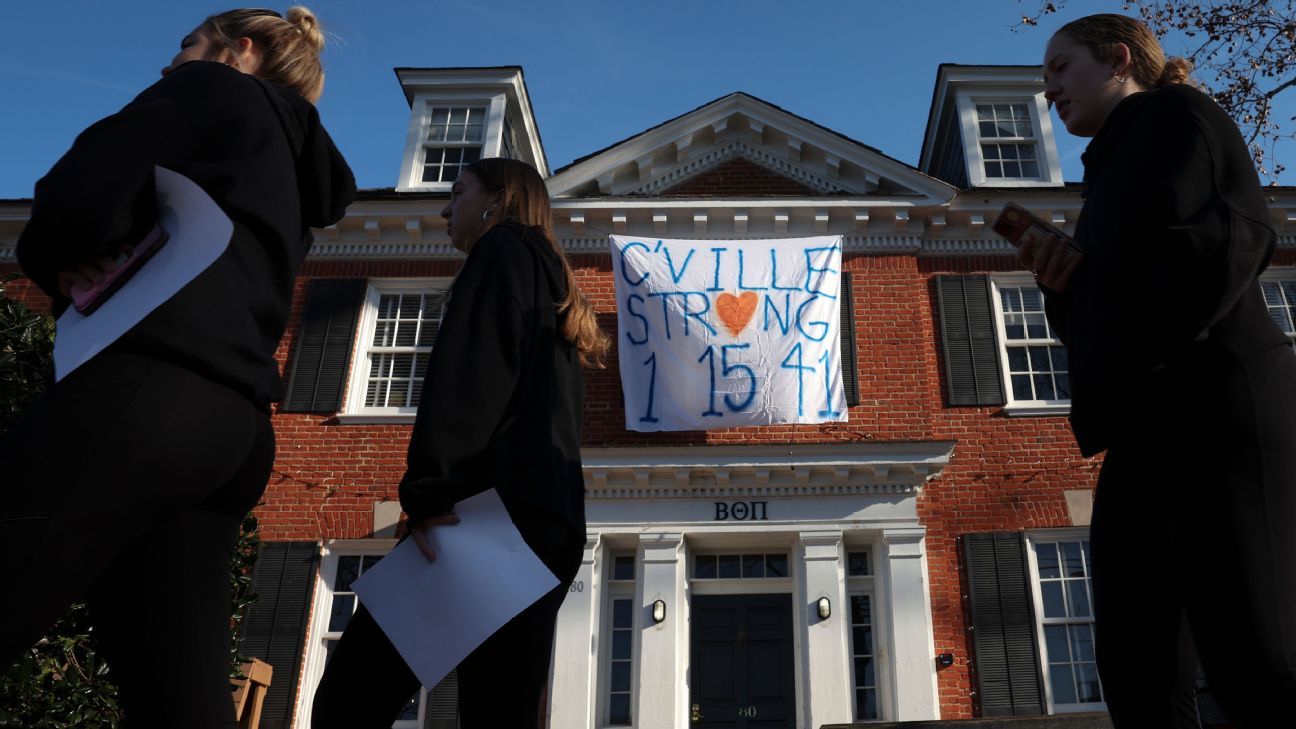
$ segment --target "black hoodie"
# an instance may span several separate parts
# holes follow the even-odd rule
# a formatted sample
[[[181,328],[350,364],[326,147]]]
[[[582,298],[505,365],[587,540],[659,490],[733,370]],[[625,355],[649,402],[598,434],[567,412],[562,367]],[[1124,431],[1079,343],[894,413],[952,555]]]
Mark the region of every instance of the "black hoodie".
[[[557,306],[567,293],[566,275],[560,259],[541,232],[511,222],[492,227],[475,243],[451,289],[422,386],[422,398],[409,446],[408,469],[398,489],[403,509],[415,520],[450,510],[457,501],[494,487],[515,519],[522,513],[544,512],[562,518],[576,534],[585,534],[584,485],[580,459],[580,436],[584,389],[577,349],[562,337]]]
[[[1276,240],[1251,156],[1235,124],[1213,100],[1188,85],[1176,84],[1127,96],[1116,106],[1084,153],[1085,202],[1074,235],[1085,255],[1063,294],[1045,289],[1048,319],[1067,347],[1072,398],[1071,423],[1083,455],[1094,455],[1125,437],[1133,412],[1154,413],[1161,408],[1150,399],[1167,372],[1206,347],[1222,347],[1240,361],[1288,341],[1269,316],[1256,279],[1269,263]]]
[[[16,255],[23,270],[52,299],[58,313],[70,303],[58,291],[56,273],[139,239],[155,224],[154,165],[183,174],[204,189],[234,222],[230,246],[217,261],[110,347],[164,359],[234,388],[262,407],[283,396],[274,354],[288,320],[294,278],[313,241],[309,228],[326,226],[339,220],[356,194],[353,174],[322,126],[314,106],[294,92],[214,62],[194,61],[175,69],[117,113],[90,126],[36,186],[31,217],[18,242]]]

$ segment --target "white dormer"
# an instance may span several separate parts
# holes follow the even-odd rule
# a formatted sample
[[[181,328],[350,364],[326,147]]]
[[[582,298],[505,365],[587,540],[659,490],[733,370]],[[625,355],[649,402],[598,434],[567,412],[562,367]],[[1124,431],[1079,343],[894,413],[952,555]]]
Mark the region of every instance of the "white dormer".
[[[1058,187],[1064,184],[1045,93],[1041,66],[968,66],[942,63],[939,69],[919,166],[923,172],[960,187]]]
[[[411,110],[406,146],[396,190],[401,191],[447,191],[463,167],[479,158],[508,157],[531,163],[545,178],[549,173],[521,67],[486,67],[478,68],[395,68]]]

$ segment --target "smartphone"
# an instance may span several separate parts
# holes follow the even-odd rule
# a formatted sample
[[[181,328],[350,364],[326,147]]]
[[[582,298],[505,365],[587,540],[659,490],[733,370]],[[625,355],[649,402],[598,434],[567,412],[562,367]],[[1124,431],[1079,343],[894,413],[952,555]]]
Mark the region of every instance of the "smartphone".
[[[98,282],[89,287],[72,286],[69,291],[75,308],[81,315],[90,315],[100,306],[166,243],[169,236],[159,225],[155,225],[151,231],[138,243],[132,246],[127,246],[124,252],[124,259]]]
[[[1067,243],[1067,245],[1077,252],[1082,252],[1080,248],[1072,238],[1058,228],[1036,216],[1017,203],[1010,202],[1006,204],[994,221],[992,227],[995,232],[1006,239],[1015,246],[1020,245],[1021,240],[1028,230],[1035,228],[1037,234],[1057,236]]]

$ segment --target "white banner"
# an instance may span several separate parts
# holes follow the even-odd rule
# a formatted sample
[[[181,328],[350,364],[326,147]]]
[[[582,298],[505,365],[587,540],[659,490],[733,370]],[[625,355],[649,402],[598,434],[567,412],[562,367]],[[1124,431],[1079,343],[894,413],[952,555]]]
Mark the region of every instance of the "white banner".
[[[612,235],[612,262],[618,302],[618,349],[628,429],[639,431],[703,430],[780,423],[815,423],[847,420],[840,359],[840,307],[841,236],[749,241],[665,240]]]

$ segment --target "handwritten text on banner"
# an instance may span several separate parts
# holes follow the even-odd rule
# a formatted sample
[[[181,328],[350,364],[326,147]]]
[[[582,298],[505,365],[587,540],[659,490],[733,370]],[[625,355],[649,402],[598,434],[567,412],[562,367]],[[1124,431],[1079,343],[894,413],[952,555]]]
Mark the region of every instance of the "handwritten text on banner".
[[[618,347],[628,429],[639,431],[696,430],[779,423],[815,423],[847,420],[840,361],[839,303],[841,272],[841,236],[749,241],[669,240],[612,236],[612,262],[618,301]]]

